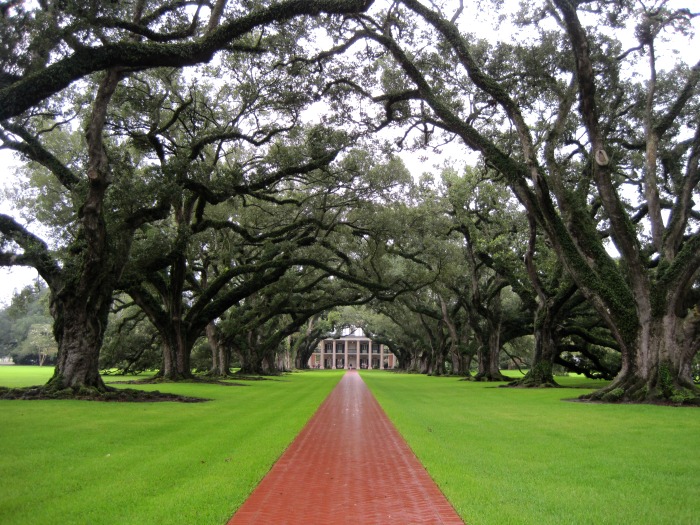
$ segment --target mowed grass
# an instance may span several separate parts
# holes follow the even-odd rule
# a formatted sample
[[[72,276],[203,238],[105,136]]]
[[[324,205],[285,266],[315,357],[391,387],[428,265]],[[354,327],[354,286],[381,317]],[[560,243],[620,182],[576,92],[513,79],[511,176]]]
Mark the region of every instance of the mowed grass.
[[[362,371],[362,377],[461,516],[468,524],[700,524],[700,413],[696,409],[625,405],[598,405],[564,402],[602,383],[578,378],[557,378],[562,383],[579,389],[515,390],[445,378]],[[0,401],[0,522],[4,525],[44,523],[79,524],[225,524],[342,376],[343,370],[296,373],[272,381],[248,382],[246,388],[196,384],[170,384],[142,387],[213,399],[203,404],[155,403],[103,403],[60,401]],[[0,367],[0,386],[22,386],[44,383],[54,371],[49,367]],[[112,375],[106,381],[123,379]]]
[[[164,384],[139,388],[210,398],[211,402],[190,404],[168,402],[154,403],[103,403],[79,401],[0,401],[0,522],[4,525],[35,524],[183,524],[224,524],[245,499],[341,378],[343,371],[315,371],[286,375],[276,380],[246,382],[247,387],[198,384]],[[51,376],[53,368],[0,367],[0,386],[25,386],[44,383]],[[123,379],[111,376],[106,381]]]
[[[369,372],[363,371],[362,377],[391,419],[466,523],[473,525],[499,524],[688,525],[700,523],[700,413],[699,409],[633,405],[603,405],[561,401],[589,391],[580,389],[548,389],[526,390],[499,388],[492,384],[466,382],[451,378]],[[602,383],[579,378],[557,378],[563,384],[591,389]]]
[[[41,367],[35,366],[0,366],[0,386],[9,387],[21,387],[39,385],[46,383],[52,376],[55,368],[51,366],[45,366]]]

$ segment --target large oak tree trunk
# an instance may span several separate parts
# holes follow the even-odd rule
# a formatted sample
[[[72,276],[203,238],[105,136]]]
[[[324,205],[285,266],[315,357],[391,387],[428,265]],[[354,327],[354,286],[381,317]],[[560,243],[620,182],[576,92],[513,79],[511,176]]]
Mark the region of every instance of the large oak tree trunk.
[[[447,372],[445,366],[447,355],[447,349],[445,343],[445,339],[441,329],[439,329],[435,348],[433,350],[434,355],[433,360],[433,366],[432,375],[443,375]]]
[[[294,358],[294,365],[297,370],[309,369],[308,362],[316,347],[305,342],[302,347],[298,349],[296,354]]]
[[[418,371],[422,374],[428,374],[432,372],[433,364],[433,358],[432,353],[425,350],[421,352],[418,363]]]
[[[450,315],[447,305],[442,296],[439,296],[443,321],[448,329],[450,337],[449,356],[452,368],[452,373],[458,375],[462,375],[462,360],[458,350],[460,341],[456,326]]]
[[[230,350],[224,345],[219,345],[218,350],[218,371],[219,375],[226,376],[230,375],[231,363],[231,354]]]
[[[697,310],[693,310],[684,318],[678,317],[672,312],[659,317],[652,318],[650,322],[640,328],[636,346],[633,351],[623,356],[622,369],[613,381],[606,387],[591,394],[588,398],[607,401],[625,400],[700,404],[698,389],[694,384],[692,374],[692,361],[698,350],[698,338],[700,319]]]
[[[239,355],[241,363],[241,367],[238,373],[242,375],[266,375],[266,367],[263,362],[263,358],[253,353],[247,352],[240,352]]]
[[[600,272],[601,284],[587,289],[587,298],[592,301],[620,344],[622,355],[622,367],[618,375],[609,386],[594,393],[592,399],[614,400],[690,402],[700,404],[700,393],[693,383],[690,371],[690,362],[698,349],[698,319],[695,311],[689,311],[686,300],[700,268],[700,237],[692,234],[685,239],[689,213],[694,205],[690,196],[700,180],[698,134],[685,162],[685,169],[679,194],[673,204],[668,226],[664,224],[661,212],[657,162],[662,140],[674,121],[680,119],[683,107],[691,98],[680,95],[673,105],[675,109],[662,118],[657,112],[656,69],[652,52],[650,56],[650,76],[644,112],[644,137],[646,153],[643,186],[651,231],[651,242],[643,251],[615,189],[612,175],[615,165],[609,163],[605,148],[609,142],[600,123],[596,91],[596,75],[587,33],[578,17],[575,4],[564,0],[555,0],[570,39],[575,60],[581,113],[595,161],[591,163],[593,180],[610,223],[611,235],[624,263],[614,266],[602,254],[594,259],[603,270],[606,263],[611,271]],[[564,258],[581,289],[589,285],[572,254]],[[644,254],[658,253],[659,260],[652,268]],[[700,80],[697,76],[688,80],[685,89],[694,90]],[[606,282],[608,276],[619,276],[619,284],[614,281]],[[643,45],[653,46],[653,38]],[[625,268],[624,273],[617,273],[620,267]]]
[[[464,359],[460,356],[455,347],[455,348],[451,349],[450,356],[451,357],[452,373],[456,375],[463,375],[463,365]]]
[[[401,356],[397,358],[399,362],[399,368],[406,371],[411,372],[420,372],[420,357],[418,353],[415,349],[410,349],[412,350],[402,351],[396,350],[395,355],[400,352]]]
[[[201,334],[201,330],[192,327],[191,323],[186,320],[183,293],[187,263],[186,257],[182,254],[178,254],[174,259],[171,265],[167,283],[159,292],[159,301],[156,301],[153,295],[139,284],[130,286],[127,291],[134,301],[146,315],[160,335],[162,343],[163,360],[159,376],[172,381],[187,380],[193,377],[191,366],[191,352],[197,339]]]
[[[598,398],[645,401],[686,398],[697,401],[699,395],[686,370],[698,347],[697,324],[687,318],[687,300],[700,268],[700,239],[689,221],[695,203],[692,198],[700,179],[700,133],[683,145],[674,137],[677,127],[691,115],[700,75],[681,76],[683,87],[670,94],[656,86],[656,67],[650,51],[650,78],[640,89],[648,89],[642,119],[644,136],[626,131],[627,127],[610,126],[612,116],[616,114],[605,90],[598,92],[599,84],[615,76],[598,74],[612,63],[591,42],[577,11],[580,1],[553,0],[557,18],[571,45],[572,89],[562,95],[553,123],[546,133],[534,132],[521,110],[518,96],[510,97],[508,86],[482,68],[455,23],[418,0],[405,0],[401,3],[418,15],[442,36],[482,95],[490,97],[508,119],[519,141],[522,160],[500,148],[506,143],[490,142],[489,133],[482,133],[459,113],[452,110],[416,64],[397,42],[383,33],[369,35],[388,49],[445,128],[458,134],[470,148],[483,154],[486,161],[506,179],[519,200],[536,219],[572,279],[609,328],[622,353],[622,369],[611,385],[592,395]],[[629,168],[617,163],[617,148],[624,142],[644,144],[645,157],[640,188],[645,197],[640,208],[645,208],[652,239],[648,243],[638,236],[638,226],[617,190],[620,174]],[[661,172],[668,179],[667,168],[658,167],[662,144],[669,164],[684,166],[674,174],[667,225],[661,212]],[[587,155],[570,163],[557,158],[569,146],[567,129],[573,123],[586,129],[586,139],[581,141]],[[605,228],[620,254],[619,260],[608,255],[596,216],[605,216]],[[603,213],[595,212],[581,192],[595,187],[595,201]],[[651,50],[655,34],[640,46],[642,53]],[[662,288],[669,297],[659,298],[657,288]],[[630,115],[633,129],[641,120]],[[578,101],[578,111],[573,113],[574,102]],[[542,166],[540,154],[544,154],[546,164]],[[538,143],[544,135],[544,150]]]
[[[466,377],[467,378],[471,378],[471,370],[470,372],[472,362],[474,357],[472,352],[469,352],[463,356],[463,373]]]
[[[110,183],[108,159],[104,150],[102,136],[109,102],[123,75],[118,71],[110,70],[105,75],[96,94],[91,117],[86,135],[88,149],[87,190],[80,214],[78,238],[72,247],[74,254],[62,271],[62,275],[48,281],[51,292],[51,312],[54,319],[54,333],[58,346],[58,356],[54,374],[47,386],[52,389],[73,388],[86,388],[104,391],[106,387],[99,375],[98,358],[107,324],[108,314],[117,277],[121,272],[130,249],[132,236],[129,232],[122,232],[123,238],[108,233],[104,212],[105,195]]]
[[[216,329],[215,323],[208,323],[205,329],[206,336],[212,352],[212,359],[211,374],[217,376],[230,376],[230,352],[222,342]]]
[[[478,362],[478,371],[474,380],[483,381],[509,381],[509,378],[500,373],[499,359],[501,348],[501,309],[500,296],[496,296],[492,302],[491,306],[492,310],[490,317],[486,319],[487,329],[487,345],[483,344],[483,336],[476,336],[481,343],[477,354]]]
[[[510,379],[502,374],[499,367],[500,345],[500,334],[492,332],[489,336],[489,342],[488,346],[481,346],[477,354],[478,360],[478,371],[474,380],[483,381],[509,381]]]
[[[47,386],[54,391],[68,388],[79,389],[96,389],[101,392],[107,389],[99,373],[98,359],[107,323],[107,317],[111,300],[111,289],[107,289],[100,290],[102,297],[98,297],[67,291],[54,297],[51,309],[55,319],[54,332],[58,345],[58,354],[54,374]]]
[[[265,375],[275,375],[279,374],[280,370],[277,365],[278,357],[275,351],[271,350],[266,350],[261,361],[263,373]]]
[[[163,337],[163,368],[159,375],[167,379],[175,381],[191,379],[193,376],[190,361],[191,352],[193,344],[187,341],[181,334],[169,332],[166,337]]]
[[[256,351],[257,345],[257,338],[251,330],[245,339],[245,343],[243,343],[236,349],[236,353],[239,355],[241,366],[238,374],[249,375],[265,375],[265,370],[263,364],[264,357],[260,352]]]
[[[554,338],[554,330],[555,316],[553,310],[548,304],[544,303],[539,305],[535,318],[535,330],[534,332],[535,344],[533,359],[529,370],[524,377],[511,383],[510,386],[535,387],[555,387],[559,386],[554,379],[553,372],[553,364],[556,353],[556,342]]]
[[[290,349],[286,349],[279,353],[276,357],[275,367],[278,370],[286,372],[287,371],[291,371],[293,361],[291,351]]]

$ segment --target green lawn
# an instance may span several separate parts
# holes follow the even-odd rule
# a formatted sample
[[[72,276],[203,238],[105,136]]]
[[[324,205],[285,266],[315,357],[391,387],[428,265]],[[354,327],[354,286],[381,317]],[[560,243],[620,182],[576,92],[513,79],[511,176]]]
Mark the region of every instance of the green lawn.
[[[0,366],[0,386],[9,387],[21,387],[45,384],[51,377],[54,371],[54,367],[48,366],[41,367],[35,366]]]
[[[580,378],[557,378],[562,383],[579,389],[516,390],[446,378],[362,371],[363,378],[443,491],[469,525],[504,524],[592,524],[687,525],[700,523],[700,413],[697,409],[626,405],[598,405],[563,402],[601,384]],[[344,371],[313,371],[288,375],[277,380],[248,382],[244,388],[201,384],[169,384],[142,387],[214,399],[207,403],[105,403],[62,401],[0,401],[0,522],[4,525],[45,523],[76,524],[154,524],[224,525],[337,382]],[[0,367],[0,386],[20,386],[44,383],[52,374],[52,368]],[[106,381],[122,379],[111,375]]]
[[[287,375],[277,380],[247,382],[243,387],[197,384],[166,384],[141,388],[211,398],[212,402],[191,404],[171,403],[103,403],[79,401],[0,401],[0,521],[3,525],[42,524],[169,525],[224,524],[252,490],[342,376],[343,371],[316,371]],[[0,386],[25,386],[44,383],[52,375],[52,367],[0,367]],[[123,379],[111,375],[106,381]]]
[[[600,405],[566,402],[561,398],[574,398],[588,390],[556,389],[521,390],[498,388],[491,384],[464,382],[455,379],[362,371],[362,376],[382,406],[464,520],[471,525],[499,524],[688,525],[700,523],[700,413],[699,409],[630,405]],[[579,378],[556,378],[561,384],[593,388],[601,383]]]

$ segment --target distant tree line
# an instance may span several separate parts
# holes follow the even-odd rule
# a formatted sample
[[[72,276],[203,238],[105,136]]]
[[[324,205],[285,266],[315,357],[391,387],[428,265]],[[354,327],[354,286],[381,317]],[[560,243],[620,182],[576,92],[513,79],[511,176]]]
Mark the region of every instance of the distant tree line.
[[[52,318],[48,310],[49,290],[40,280],[32,285],[26,287],[12,297],[10,304],[0,310],[0,357],[11,357],[14,364],[44,366],[55,365],[58,348],[52,332]]]

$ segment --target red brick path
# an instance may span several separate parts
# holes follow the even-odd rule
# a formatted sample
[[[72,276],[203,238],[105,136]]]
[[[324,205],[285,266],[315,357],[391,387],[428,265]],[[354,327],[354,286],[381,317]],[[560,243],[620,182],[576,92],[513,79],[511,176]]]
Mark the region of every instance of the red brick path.
[[[306,426],[230,521],[228,525],[249,524],[307,524],[464,524],[379,406],[356,371],[348,371]]]

